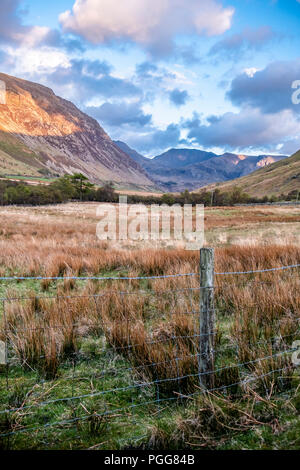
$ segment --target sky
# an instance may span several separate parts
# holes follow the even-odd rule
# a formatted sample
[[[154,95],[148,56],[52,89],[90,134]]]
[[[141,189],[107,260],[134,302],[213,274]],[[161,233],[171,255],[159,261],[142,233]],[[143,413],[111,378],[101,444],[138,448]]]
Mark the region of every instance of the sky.
[[[290,155],[300,148],[300,105],[292,102],[292,84],[300,78],[300,0],[54,0],[42,2],[38,0],[0,0],[0,71],[51,87],[56,94],[72,101],[83,111],[95,118],[113,139],[123,141],[144,155],[152,157],[172,148],[189,147],[220,153],[229,152],[255,154],[269,153]]]

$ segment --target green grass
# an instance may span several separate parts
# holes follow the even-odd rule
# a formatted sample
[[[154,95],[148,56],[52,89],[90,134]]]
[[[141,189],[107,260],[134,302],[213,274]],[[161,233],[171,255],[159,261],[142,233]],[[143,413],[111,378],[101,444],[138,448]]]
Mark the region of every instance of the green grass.
[[[136,403],[140,404],[156,400],[156,392],[153,386],[111,392],[109,390],[131,387],[134,383],[133,373],[127,370],[131,366],[128,362],[108,349],[100,352],[96,351],[103,348],[103,340],[98,338],[87,338],[82,342],[75,365],[70,359],[61,364],[57,379],[46,381],[35,371],[25,371],[19,366],[10,366],[8,376],[8,383],[5,369],[0,376],[1,396],[2,406],[17,407],[24,403],[28,406],[57,399],[88,394],[97,394],[95,396],[78,400],[58,402],[50,405],[30,408],[10,415],[11,424],[7,425],[7,415],[0,415],[0,433],[7,432],[8,428],[13,430],[15,425],[19,420],[25,426],[35,428],[30,432],[20,432],[7,438],[2,437],[2,446],[17,449],[62,449],[67,448],[78,449],[85,448],[98,443],[100,436],[106,443],[102,448],[118,448],[123,446],[122,441],[130,442],[135,434],[143,437],[145,420],[159,409],[155,406],[139,407],[134,412],[129,408]],[[67,421],[75,418],[75,422],[69,425],[47,426],[60,421]],[[109,408],[110,412],[107,417],[100,418],[93,416],[93,412],[104,415]],[[76,421],[77,418],[86,417],[90,414],[90,418]],[[119,369],[118,374],[114,373],[114,369]],[[124,411],[114,411],[124,407]],[[109,392],[101,394],[105,390]]]
[[[219,397],[211,397],[212,408],[207,407],[207,402],[196,399],[184,409],[179,409],[161,417],[152,423],[152,435],[148,434],[148,439],[144,439],[144,447],[159,450],[178,450],[187,448],[185,438],[189,439],[189,448],[196,450],[210,449],[217,450],[295,450],[300,448],[300,418],[299,393],[295,390],[287,394],[275,397],[269,403],[257,402],[252,403],[246,400],[239,400],[236,407],[231,409],[225,404],[220,403]],[[205,415],[205,420],[200,418],[199,407]],[[211,413],[216,405],[215,412],[215,418]],[[249,414],[249,405],[252,409]],[[217,417],[217,422],[213,421]]]
[[[274,388],[271,399],[265,399],[270,390],[259,386],[250,398],[240,386],[228,390],[227,397],[228,401],[220,405],[219,398],[212,398],[213,406],[221,408],[214,426],[207,425],[215,419],[215,413],[202,398],[146,404],[161,399],[174,398],[162,388],[151,385],[143,387],[133,387],[146,380],[134,371],[129,360],[115,351],[106,343],[104,335],[100,333],[82,337],[75,355],[70,354],[61,361],[57,375],[54,379],[48,381],[38,367],[21,365],[10,349],[9,354],[10,362],[9,367],[0,369],[0,410],[20,407],[18,411],[8,414],[0,414],[0,434],[17,433],[0,438],[0,448],[7,449],[132,449],[138,448],[163,450],[204,449],[300,449],[300,413],[299,374],[295,371],[288,387],[279,386]],[[44,292],[40,281],[14,282],[0,284],[0,297],[5,296],[9,287],[14,289],[20,297],[27,296],[29,291],[42,295],[54,295],[63,282],[51,283],[48,290]],[[230,309],[219,299],[217,307],[219,328],[222,333],[219,346],[224,348],[230,344],[230,329],[233,323]],[[234,364],[238,362],[233,349],[216,357],[216,368]],[[73,400],[61,401],[40,406],[44,402],[90,394],[96,395]],[[79,294],[84,289],[85,281],[76,281],[74,294]],[[104,273],[108,276],[126,275],[126,271],[112,271]],[[225,383],[233,383],[234,369],[231,376],[221,376]],[[149,287],[146,280],[139,287],[145,290]],[[250,408],[253,420],[248,419],[246,414]],[[242,372],[246,375],[252,373],[245,367]],[[237,394],[240,398],[230,397],[230,393]],[[148,322],[151,329],[151,317]]]
[[[7,154],[17,160],[22,162],[35,168],[43,168],[43,165],[41,163],[41,157],[36,153],[27,148],[25,144],[22,141],[10,134],[0,131],[0,149]]]
[[[20,180],[21,181],[26,180],[36,182],[53,182],[57,179],[53,177],[54,178],[48,177],[50,178],[45,177],[33,176],[24,175],[14,174],[6,174],[1,177],[8,179]]]
[[[7,423],[7,415],[0,415],[0,433],[19,430],[23,427],[34,428],[30,431],[17,433],[0,439],[0,446],[5,449],[84,449],[94,446],[105,449],[143,448],[170,449],[198,448],[231,449],[299,449],[300,441],[300,394],[291,390],[278,397],[274,396],[267,406],[258,400],[252,406],[252,414],[257,421],[249,425],[249,429],[239,431],[238,426],[228,425],[228,419],[232,419],[230,408],[225,404],[223,408],[223,421],[220,428],[209,430],[199,414],[199,409],[204,408],[200,398],[181,403],[163,402],[142,407],[143,403],[156,400],[157,392],[153,386],[114,392],[73,401],[59,402],[39,407],[33,406],[46,401],[128,387],[135,383],[136,377],[128,370],[114,374],[112,370],[130,367],[128,362],[108,350],[98,353],[96,345],[100,340],[88,338],[82,342],[78,361],[74,367],[71,361],[66,360],[60,367],[58,377],[54,380],[46,381],[34,371],[25,371],[17,365],[10,367],[8,385],[5,370],[0,375],[0,395],[2,406],[18,407],[25,403],[33,407],[10,414],[10,424]],[[193,435],[193,425],[202,428],[206,438],[201,438],[201,433]],[[249,410],[249,400],[239,400],[240,409]],[[188,444],[183,426],[192,426]],[[109,408],[109,414],[102,418],[95,415],[105,413]],[[178,431],[178,422],[181,422],[181,435]],[[60,421],[66,421],[65,424],[52,425]],[[142,405],[135,408],[129,408],[135,404]],[[79,417],[90,418],[76,421]]]
[[[29,180],[45,182],[55,180],[50,176],[54,176],[54,172],[46,168],[43,163],[44,159],[38,152],[35,152],[28,148],[20,139],[13,135],[0,130],[0,172],[2,178],[27,179]]]

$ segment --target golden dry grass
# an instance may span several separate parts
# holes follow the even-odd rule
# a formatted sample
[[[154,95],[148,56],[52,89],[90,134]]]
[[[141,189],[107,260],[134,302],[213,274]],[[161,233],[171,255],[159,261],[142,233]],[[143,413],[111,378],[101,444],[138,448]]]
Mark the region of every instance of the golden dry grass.
[[[0,236],[0,270],[3,274],[9,270],[15,274],[26,275],[46,274],[52,276],[65,273],[79,274],[83,272],[93,274],[105,270],[127,269],[132,271],[139,270],[146,274],[163,273],[175,267],[189,270],[185,263],[191,264],[194,270],[197,264],[197,256],[184,250],[175,244],[176,250],[165,250],[162,243],[156,248],[145,242],[100,242],[96,236],[96,227],[97,223],[96,210],[98,204],[90,203],[70,204],[37,208],[11,207],[0,208],[1,223]],[[218,247],[233,245],[245,246],[266,245],[300,245],[300,208],[265,207],[253,208],[219,208],[207,209],[205,213],[205,232],[207,245]],[[141,257],[141,247],[144,253]]]
[[[36,292],[27,293],[28,300],[16,301],[11,299],[20,296],[16,287],[5,294],[10,300],[6,302],[6,325],[2,317],[2,338],[7,334],[16,356],[25,367],[36,367],[48,377],[55,377],[61,361],[77,352],[82,339],[91,335],[104,339],[103,347],[113,349],[131,363],[140,379],[154,381],[159,377],[163,391],[174,389],[174,378],[187,377],[175,384],[179,390],[188,390],[197,381],[199,341],[197,337],[199,314],[199,292],[183,289],[199,287],[198,277],[152,279],[143,284],[138,280],[117,282],[89,282],[79,286],[75,281],[67,280],[56,287],[57,299],[36,299]],[[94,204],[67,204],[69,205],[38,208],[6,208],[1,210],[2,216],[0,265],[2,274],[39,275],[55,276],[108,273],[133,276],[198,272],[199,253],[178,248],[166,249],[114,247],[112,243],[98,241],[95,234],[96,220]],[[285,348],[299,327],[299,277],[296,271],[245,276],[218,276],[216,294],[219,330],[215,338],[215,348],[225,347],[226,352],[217,356],[217,367],[233,362],[247,362]],[[300,247],[295,245],[267,244],[263,246],[250,245],[217,247],[216,252],[216,272],[256,270],[300,263]],[[244,227],[277,222],[288,227],[293,223],[298,223],[299,213],[293,209],[284,214],[282,208],[236,209],[222,209],[207,210],[206,219],[208,234],[221,227],[226,229],[235,227],[242,231]],[[285,356],[247,365],[248,373],[258,376],[273,369],[288,365]],[[221,371],[215,380],[218,387],[241,379],[241,368],[231,367]],[[46,291],[55,284],[48,280],[40,282],[40,290]],[[74,296],[74,298],[59,298],[64,296]],[[126,292],[122,295],[114,290]]]

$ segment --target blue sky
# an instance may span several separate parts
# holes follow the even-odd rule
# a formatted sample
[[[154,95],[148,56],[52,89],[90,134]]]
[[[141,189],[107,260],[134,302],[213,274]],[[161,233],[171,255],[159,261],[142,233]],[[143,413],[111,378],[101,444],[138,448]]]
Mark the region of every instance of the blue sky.
[[[248,153],[279,153],[290,154],[300,148],[300,106],[291,102],[291,84],[300,78],[300,0],[125,0],[53,0],[49,2],[34,0],[2,0],[0,20],[0,49],[1,71],[50,86],[59,95],[71,100],[84,111],[96,118],[112,138],[122,140],[145,155],[153,156],[171,147],[190,147],[220,152],[228,151]]]

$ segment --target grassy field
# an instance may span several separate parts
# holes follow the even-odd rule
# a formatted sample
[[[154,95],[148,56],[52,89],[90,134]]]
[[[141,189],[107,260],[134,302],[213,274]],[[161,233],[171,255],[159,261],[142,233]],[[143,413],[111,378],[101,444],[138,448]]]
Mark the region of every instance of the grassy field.
[[[216,277],[216,314],[214,391],[206,394],[200,393],[198,371],[199,333],[199,278],[190,277],[124,281],[45,280],[1,281],[0,296],[6,299],[1,305],[1,340],[7,340],[9,365],[0,368],[0,446],[5,449],[186,449],[300,449],[300,421],[299,370],[293,365],[289,352],[294,340],[299,339],[299,269],[284,271],[250,275]],[[199,253],[185,250],[179,245],[154,247],[150,244],[101,242],[96,237],[96,203],[80,203],[35,208],[13,207],[1,208],[0,251],[0,276],[157,276],[166,274],[198,272]],[[205,211],[206,244],[216,248],[216,272],[257,270],[300,263],[300,207],[258,207],[212,208]]]

